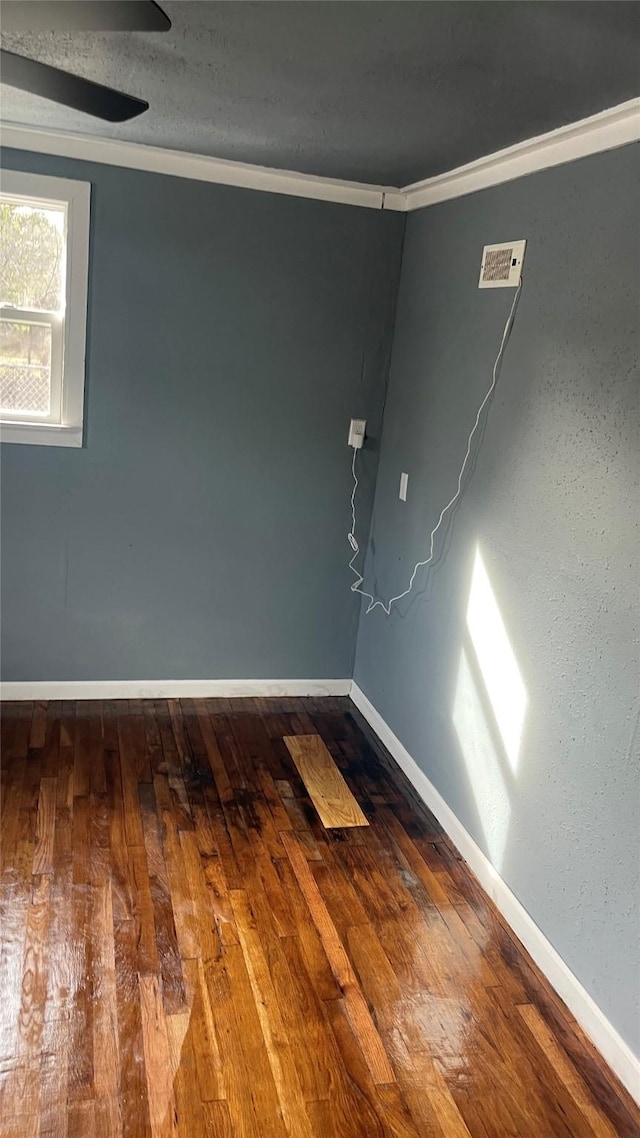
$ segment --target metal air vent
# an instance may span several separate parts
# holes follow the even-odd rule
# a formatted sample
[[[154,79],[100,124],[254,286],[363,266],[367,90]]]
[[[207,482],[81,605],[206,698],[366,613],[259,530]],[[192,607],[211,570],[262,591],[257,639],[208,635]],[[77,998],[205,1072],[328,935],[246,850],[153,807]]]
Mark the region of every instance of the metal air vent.
[[[515,287],[519,285],[526,243],[525,239],[512,242],[484,246],[479,283],[479,288]]]

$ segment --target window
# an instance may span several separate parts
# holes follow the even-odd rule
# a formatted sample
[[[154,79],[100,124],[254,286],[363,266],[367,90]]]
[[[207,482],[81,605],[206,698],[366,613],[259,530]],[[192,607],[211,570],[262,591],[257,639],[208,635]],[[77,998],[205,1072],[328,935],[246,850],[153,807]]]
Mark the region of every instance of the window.
[[[4,170],[0,180],[0,438],[5,442],[81,447],[82,443],[88,263],[90,184],[82,182]]]

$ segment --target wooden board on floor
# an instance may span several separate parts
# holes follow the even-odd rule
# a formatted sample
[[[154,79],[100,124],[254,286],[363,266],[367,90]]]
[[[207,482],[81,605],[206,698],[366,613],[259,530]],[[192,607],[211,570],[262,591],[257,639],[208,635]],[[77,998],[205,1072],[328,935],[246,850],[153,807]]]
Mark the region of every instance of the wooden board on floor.
[[[320,736],[314,734],[284,737],[284,742],[295,764],[325,828],[338,828],[368,826],[368,821],[354,797]]]

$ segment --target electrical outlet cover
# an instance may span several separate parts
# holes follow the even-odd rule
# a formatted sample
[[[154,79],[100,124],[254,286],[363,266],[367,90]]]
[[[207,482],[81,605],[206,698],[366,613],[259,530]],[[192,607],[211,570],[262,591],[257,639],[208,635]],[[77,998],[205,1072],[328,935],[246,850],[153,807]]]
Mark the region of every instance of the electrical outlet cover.
[[[366,420],[362,419],[351,419],[350,423],[348,439],[348,445],[358,449],[362,447],[364,442],[366,430]]]

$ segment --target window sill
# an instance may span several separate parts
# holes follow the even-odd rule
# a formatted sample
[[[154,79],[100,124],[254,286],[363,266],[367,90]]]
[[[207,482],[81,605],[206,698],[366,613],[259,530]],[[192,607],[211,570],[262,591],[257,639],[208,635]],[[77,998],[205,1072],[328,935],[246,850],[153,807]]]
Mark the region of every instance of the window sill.
[[[15,443],[48,446],[71,447],[77,448],[82,447],[82,427],[17,422],[5,421],[0,422],[0,443]]]

